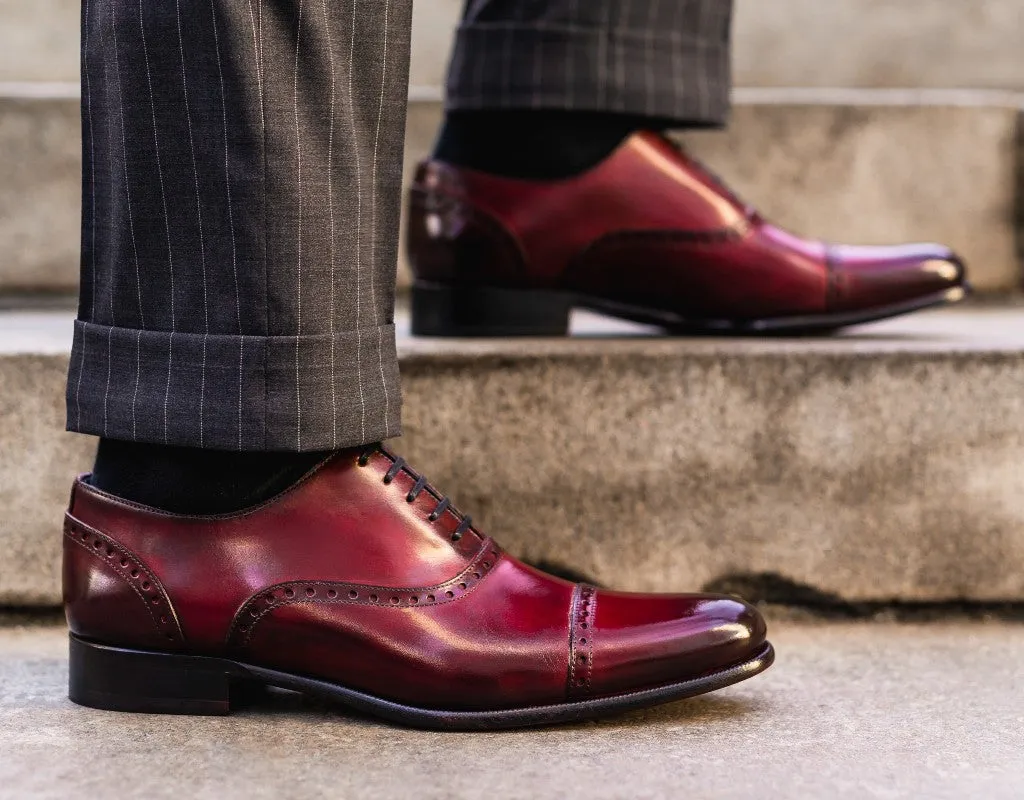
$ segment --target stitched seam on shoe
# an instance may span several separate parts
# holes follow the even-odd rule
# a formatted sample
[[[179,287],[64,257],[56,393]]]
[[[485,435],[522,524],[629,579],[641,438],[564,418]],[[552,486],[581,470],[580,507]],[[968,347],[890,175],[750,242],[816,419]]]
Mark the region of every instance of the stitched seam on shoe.
[[[592,241],[570,259],[562,274],[563,281],[569,279],[572,275],[586,266],[586,261],[605,250],[637,243],[685,243],[715,245],[733,242],[741,240],[749,234],[753,226],[750,218],[744,218],[735,224],[727,227],[705,230],[624,230],[611,232]]]
[[[520,277],[530,278],[529,263],[520,238],[494,215],[481,209],[463,194],[453,194],[441,188],[413,187],[410,191],[410,203],[423,203],[422,213],[439,212],[459,209],[475,224],[486,230],[504,253],[517,266]],[[440,202],[430,202],[435,198],[439,198]]]
[[[824,259],[827,270],[827,280],[825,304],[825,309],[826,313],[832,309],[839,298],[838,276],[836,268],[837,264],[832,246],[826,244],[824,247]]]
[[[504,553],[488,538],[466,568],[455,577],[434,586],[409,588],[380,586],[334,581],[312,580],[308,581],[296,580],[283,582],[266,587],[250,596],[237,611],[225,638],[226,647],[243,647],[250,641],[258,624],[268,614],[276,609],[297,604],[342,605],[361,606],[401,610],[436,606],[455,602],[467,596],[495,570]],[[461,583],[466,583],[468,587],[452,597],[436,597],[433,602],[427,601],[412,603],[408,598],[450,591]],[[338,591],[336,598],[309,597],[299,593],[308,587],[322,587]],[[294,597],[278,597],[277,593],[294,586]],[[264,606],[257,615],[252,616],[253,607],[263,602]],[[369,601],[369,594],[378,594],[387,600]],[[390,596],[403,595],[403,602],[391,603]],[[354,599],[347,595],[352,590],[359,591],[359,597]],[[491,557],[490,567],[481,568],[481,563]],[[266,604],[267,594],[275,596],[272,604]],[[480,578],[468,577],[480,570]]]
[[[597,604],[595,587],[588,584],[578,584],[578,597],[574,598],[574,611],[571,622],[570,672],[567,688],[567,696],[571,699],[590,694],[592,686],[594,626]]]
[[[631,243],[635,241],[648,242],[669,241],[691,242],[713,244],[732,242],[744,238],[751,230],[750,220],[744,219],[733,225],[720,228],[697,230],[664,230],[660,229],[640,230],[622,230],[609,233],[591,242],[579,255],[584,256],[599,248],[611,245]]]
[[[251,641],[258,623],[273,611],[284,607],[296,605],[342,605],[372,607],[399,610],[414,608],[428,608],[457,602],[466,598],[486,576],[482,576],[480,580],[467,587],[462,593],[451,598],[439,598],[434,601],[414,604],[397,604],[381,602],[367,602],[341,596],[341,590],[337,598],[315,598],[296,596],[276,603],[260,612],[257,617],[252,618],[252,624],[246,627],[242,639],[234,646],[243,647]],[[350,587],[355,585],[349,584],[332,584],[328,582],[300,582],[302,586],[341,586]],[[405,593],[417,593],[421,590],[401,590]],[[391,588],[382,591],[394,593],[398,590]],[[425,589],[424,592],[430,593],[432,589]],[[242,629],[237,627],[238,632],[242,633]],[[231,647],[230,637],[227,645]],[[442,584],[442,588],[449,584]]]
[[[168,638],[167,625],[159,621],[152,608],[151,598],[147,598],[130,574],[131,567],[124,567],[110,560],[114,556],[103,558],[94,546],[89,546],[74,529],[77,528],[89,534],[89,539],[99,539],[107,545],[107,549],[113,549],[117,558],[128,558],[141,573],[147,578],[167,609],[167,614],[174,624],[179,642],[185,642],[185,637],[177,613],[164,586],[144,561],[128,548],[105,534],[80,521],[69,514],[65,514],[64,536],[111,568],[113,572],[125,582],[140,599],[161,637]]]
[[[566,696],[568,700],[572,695],[572,688],[575,680],[576,650],[576,638],[575,621],[578,611],[582,585],[577,583],[573,591],[569,608],[569,617],[568,621],[569,635],[568,667],[567,671],[566,688]]]

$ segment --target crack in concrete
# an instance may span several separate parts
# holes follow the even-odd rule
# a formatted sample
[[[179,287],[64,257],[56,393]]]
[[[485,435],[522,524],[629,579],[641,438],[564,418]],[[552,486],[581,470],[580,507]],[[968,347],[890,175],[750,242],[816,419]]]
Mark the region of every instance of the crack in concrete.
[[[1024,602],[982,602],[955,598],[939,601],[908,601],[895,598],[861,601],[851,601],[840,596],[788,578],[777,573],[741,573],[719,577],[704,585],[700,591],[733,595],[755,604],[771,608],[774,616],[810,617],[823,620],[861,620],[885,622],[918,622],[957,619],[963,620],[1024,622]]]

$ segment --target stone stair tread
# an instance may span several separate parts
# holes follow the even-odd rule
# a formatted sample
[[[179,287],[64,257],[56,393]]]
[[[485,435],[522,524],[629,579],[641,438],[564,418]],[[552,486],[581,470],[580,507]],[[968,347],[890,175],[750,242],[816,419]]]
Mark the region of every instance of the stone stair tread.
[[[954,354],[1024,351],[1024,304],[969,303],[959,306],[920,313],[847,329],[832,337],[665,337],[658,329],[581,310],[573,313],[571,338],[533,338],[457,339],[412,337],[408,312],[400,307],[395,316],[399,352],[403,356],[438,356],[475,358],[484,355],[535,357],[586,355],[628,355],[640,352],[656,355],[698,355],[745,356],[821,354],[831,356],[888,353]],[[0,355],[19,353],[69,353],[74,315],[72,310],[49,310],[41,311],[0,311]]]
[[[1022,95],[998,91],[754,88],[737,90],[732,125],[726,132],[699,132],[685,135],[686,144],[768,217],[799,234],[861,244],[934,239],[953,246],[967,260],[977,289],[995,294],[1016,290],[1021,283],[1017,173]],[[72,84],[0,84],[0,150],[10,155],[0,166],[0,294],[74,291],[78,278],[81,143],[77,95]],[[405,174],[407,182],[417,161],[430,151],[441,116],[440,102],[414,94],[408,117]],[[411,276],[402,256],[398,284],[407,288]]]
[[[398,317],[399,347],[402,354],[462,354],[468,357],[490,354],[545,357],[550,355],[569,356],[577,354],[626,355],[642,352],[654,355],[718,355],[726,357],[760,356],[825,355],[830,357],[892,353],[943,353],[1024,351],[1024,308],[987,307],[983,305],[936,310],[849,328],[832,337],[666,337],[659,329],[622,321],[583,311],[574,312],[571,339],[490,339],[452,340],[409,337],[407,319]]]
[[[1024,413],[1024,307],[977,303],[851,330],[835,339],[704,339],[651,337],[642,329],[590,315],[578,315],[572,339],[412,340],[404,313],[398,319],[405,411],[401,451],[516,554],[573,569],[597,581],[639,590],[748,586],[756,595],[785,600],[811,593],[850,602],[1024,601]],[[0,313],[0,441],[11,457],[0,460],[0,547],[0,604],[48,605],[59,599],[59,521],[73,473],[88,468],[95,441],[62,432],[72,311]]]

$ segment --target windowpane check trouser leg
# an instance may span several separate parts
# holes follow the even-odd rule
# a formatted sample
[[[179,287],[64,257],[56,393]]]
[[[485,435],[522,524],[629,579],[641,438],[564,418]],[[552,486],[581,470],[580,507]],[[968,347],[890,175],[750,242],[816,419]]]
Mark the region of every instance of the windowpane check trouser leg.
[[[393,303],[412,0],[82,0],[83,223],[81,292],[67,390],[68,429],[111,438],[217,449],[304,451],[353,446],[399,435],[401,402],[393,323]],[[645,113],[693,125],[721,123],[727,111],[730,0],[469,0],[448,74],[450,108],[554,107]]]
[[[675,121],[681,126],[721,125],[728,115],[731,84],[730,34],[733,0],[466,0],[463,19],[457,33],[447,84],[447,106],[451,109],[547,108],[620,112]]]

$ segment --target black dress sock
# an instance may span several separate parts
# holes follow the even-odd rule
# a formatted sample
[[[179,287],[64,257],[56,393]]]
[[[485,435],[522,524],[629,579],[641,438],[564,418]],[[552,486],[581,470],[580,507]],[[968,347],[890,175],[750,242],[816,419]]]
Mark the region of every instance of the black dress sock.
[[[447,114],[434,153],[436,159],[462,167],[513,178],[541,180],[561,179],[584,172],[607,158],[628,136],[639,130],[663,130],[672,126],[670,121],[650,117],[604,112],[552,110],[474,110],[470,111],[452,111]]]
[[[89,482],[110,494],[172,513],[205,515],[230,513],[254,506],[289,488],[328,456],[329,452],[301,453],[239,452],[218,451],[100,439],[95,465]]]

